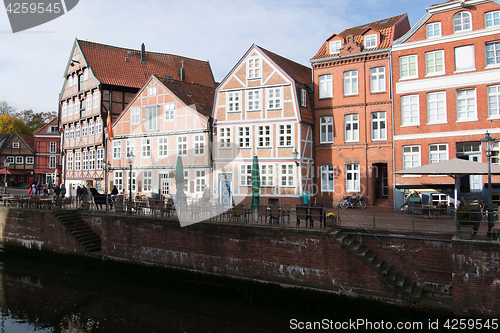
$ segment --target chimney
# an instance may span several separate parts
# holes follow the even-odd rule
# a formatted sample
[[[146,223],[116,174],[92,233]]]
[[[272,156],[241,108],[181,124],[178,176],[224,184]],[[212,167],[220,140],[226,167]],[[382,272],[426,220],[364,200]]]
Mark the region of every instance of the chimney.
[[[145,49],[145,45],[146,44],[142,43],[141,47],[140,62],[144,64],[146,63]]]
[[[181,60],[181,68],[178,68],[179,72],[179,79],[180,81],[184,81],[185,77],[184,60]]]

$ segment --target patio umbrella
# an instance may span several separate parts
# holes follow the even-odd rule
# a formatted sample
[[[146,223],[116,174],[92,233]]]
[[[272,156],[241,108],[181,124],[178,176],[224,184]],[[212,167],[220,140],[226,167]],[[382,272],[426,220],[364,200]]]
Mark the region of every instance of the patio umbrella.
[[[48,178],[48,184],[47,182],[48,186],[48,189],[51,189],[53,185],[52,182],[52,178],[50,175]]]
[[[185,180],[184,177],[184,173],[182,159],[179,155],[177,159],[175,175],[176,185],[176,202],[179,203],[186,200],[186,196],[184,192],[184,184]]]
[[[252,194],[251,207],[253,211],[257,210],[257,209],[260,204],[260,176],[259,163],[257,155],[256,154],[253,158],[251,177],[252,190]]]

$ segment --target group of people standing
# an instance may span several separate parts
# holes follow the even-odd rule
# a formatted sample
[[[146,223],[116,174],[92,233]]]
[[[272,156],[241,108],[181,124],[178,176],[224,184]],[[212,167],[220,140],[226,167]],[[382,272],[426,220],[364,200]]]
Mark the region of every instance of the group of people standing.
[[[42,185],[41,183],[37,182],[30,182],[30,186],[28,190],[28,195],[38,196],[41,195],[48,196],[52,194],[52,191],[48,191],[50,190],[48,186],[48,184]],[[66,190],[65,186],[62,182],[60,185],[56,185],[53,190],[53,193],[56,197],[61,195],[64,198],[66,194]]]

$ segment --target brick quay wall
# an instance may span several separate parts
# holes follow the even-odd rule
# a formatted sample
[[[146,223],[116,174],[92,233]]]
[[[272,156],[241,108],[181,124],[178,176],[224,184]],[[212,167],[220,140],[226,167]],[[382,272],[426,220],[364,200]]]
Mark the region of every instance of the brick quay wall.
[[[177,221],[127,216],[80,215],[101,236],[102,248],[100,254],[103,259],[162,267],[177,268],[242,279],[266,282],[288,287],[311,288],[335,294],[374,300],[403,306],[451,311],[456,315],[484,317],[500,317],[500,275],[499,242],[457,241],[448,234],[383,231],[377,230],[377,234],[361,233],[355,229],[342,229],[414,281],[423,286],[429,297],[425,302],[414,303],[351,252],[337,242],[332,229],[324,231],[266,226],[247,226],[222,223],[200,223],[181,228]],[[50,212],[46,212],[0,208],[0,242],[10,245],[65,254],[86,255],[81,247]]]

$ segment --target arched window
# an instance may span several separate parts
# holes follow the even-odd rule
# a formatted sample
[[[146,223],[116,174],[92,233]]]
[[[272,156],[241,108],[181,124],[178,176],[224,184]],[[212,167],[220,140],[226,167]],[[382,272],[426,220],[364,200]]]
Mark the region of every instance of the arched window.
[[[463,11],[455,14],[453,18],[454,30],[454,32],[458,32],[472,30],[472,24],[471,15],[469,12]]]

